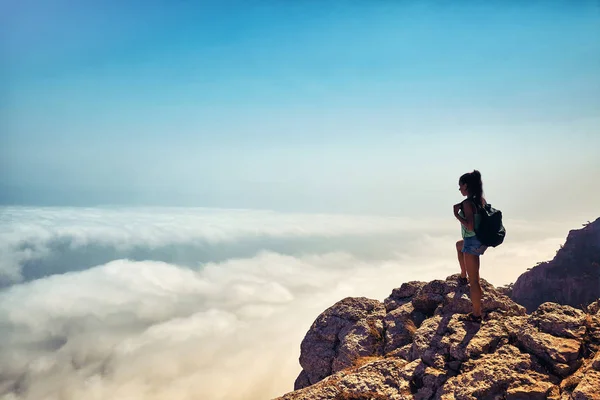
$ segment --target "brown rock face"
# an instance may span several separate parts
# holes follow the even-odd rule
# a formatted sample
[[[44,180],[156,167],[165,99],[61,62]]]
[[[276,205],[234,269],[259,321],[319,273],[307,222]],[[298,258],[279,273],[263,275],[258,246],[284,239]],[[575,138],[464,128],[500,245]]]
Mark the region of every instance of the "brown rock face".
[[[463,365],[461,374],[448,380],[439,390],[438,398],[445,399],[470,399],[493,398],[510,398],[545,399],[553,392],[558,394],[558,388],[551,382],[549,377],[537,363],[534,357],[526,353],[521,353],[519,349],[507,343],[492,354],[487,354],[480,358],[467,362]]]
[[[300,364],[303,368],[303,372],[296,381],[295,390],[315,383],[332,374],[350,366],[354,360],[362,356],[382,355],[384,345],[383,334],[383,320],[386,314],[384,306],[380,301],[364,298],[346,298],[335,304],[320,315],[313,324],[301,344]]]
[[[401,359],[382,359],[369,362],[364,365],[352,367],[329,376],[317,384],[287,394],[279,399],[286,400],[298,400],[302,399],[319,400],[335,399],[340,400],[357,400],[362,399],[385,400],[398,400],[410,398],[411,394],[410,383],[404,379],[401,374],[408,362]]]
[[[542,263],[521,275],[515,283],[512,289],[512,299],[526,307],[528,311],[534,310],[542,303],[551,302],[579,307],[587,305],[600,297],[600,217],[580,230],[570,230],[565,245],[559,249],[553,260]]]
[[[347,298],[333,305],[316,319],[302,343],[300,361],[303,369],[295,384],[295,390],[279,398],[284,400],[317,399],[445,399],[600,399],[600,315],[593,306],[585,312],[569,306],[546,303],[529,315],[518,305],[483,280],[483,309],[487,316],[481,324],[467,321],[463,315],[471,309],[468,285],[459,285],[456,274],[445,279],[428,283],[410,282],[395,290],[383,303],[365,298]]]

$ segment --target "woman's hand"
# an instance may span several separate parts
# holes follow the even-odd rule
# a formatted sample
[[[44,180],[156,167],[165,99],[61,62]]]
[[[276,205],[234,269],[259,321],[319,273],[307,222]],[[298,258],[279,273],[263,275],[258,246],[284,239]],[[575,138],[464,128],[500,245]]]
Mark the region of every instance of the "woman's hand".
[[[454,216],[458,217],[459,215],[458,213],[462,206],[462,202],[457,204],[456,204],[453,206]]]

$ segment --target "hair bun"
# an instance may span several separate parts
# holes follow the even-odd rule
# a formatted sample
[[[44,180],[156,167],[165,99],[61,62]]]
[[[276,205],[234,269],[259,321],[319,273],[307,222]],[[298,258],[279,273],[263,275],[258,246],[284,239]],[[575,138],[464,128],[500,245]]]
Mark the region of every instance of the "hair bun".
[[[478,178],[479,180],[481,177],[481,173],[477,170],[475,169],[472,173],[474,177]]]

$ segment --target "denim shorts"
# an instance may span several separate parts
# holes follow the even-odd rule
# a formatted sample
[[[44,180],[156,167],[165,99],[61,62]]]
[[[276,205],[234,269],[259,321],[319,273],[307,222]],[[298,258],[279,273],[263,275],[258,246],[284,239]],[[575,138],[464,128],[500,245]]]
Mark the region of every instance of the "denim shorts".
[[[478,240],[476,236],[472,236],[474,237],[469,237],[463,238],[464,242],[462,252],[465,253],[478,256],[483,255],[487,247]]]

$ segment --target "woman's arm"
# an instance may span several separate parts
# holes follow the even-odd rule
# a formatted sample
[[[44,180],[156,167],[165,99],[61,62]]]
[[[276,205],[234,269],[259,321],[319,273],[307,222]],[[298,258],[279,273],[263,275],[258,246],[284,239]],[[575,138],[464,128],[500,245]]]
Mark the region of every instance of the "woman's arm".
[[[463,211],[465,218],[461,220],[461,224],[463,224],[467,230],[472,231],[474,231],[474,221],[475,207],[472,201],[468,201],[466,200],[462,202],[463,206]]]
[[[461,224],[464,225],[467,230],[474,231],[474,214],[475,210],[472,202],[466,200],[461,203],[454,205],[454,214]],[[459,211],[462,207],[464,217],[459,216]]]

